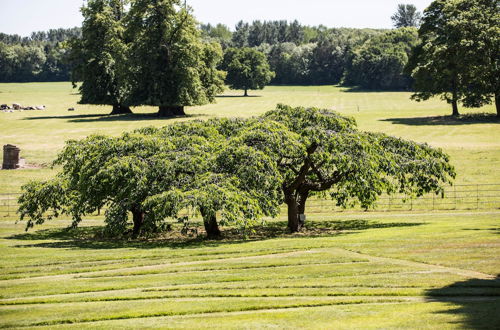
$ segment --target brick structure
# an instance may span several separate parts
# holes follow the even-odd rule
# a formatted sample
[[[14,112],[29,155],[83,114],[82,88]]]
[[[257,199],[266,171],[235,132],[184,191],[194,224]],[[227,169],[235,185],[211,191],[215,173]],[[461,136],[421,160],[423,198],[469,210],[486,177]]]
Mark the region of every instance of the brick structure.
[[[5,169],[17,169],[22,166],[22,160],[20,157],[20,149],[17,147],[13,145],[7,144],[9,145],[4,145],[3,150],[3,161],[2,168]]]

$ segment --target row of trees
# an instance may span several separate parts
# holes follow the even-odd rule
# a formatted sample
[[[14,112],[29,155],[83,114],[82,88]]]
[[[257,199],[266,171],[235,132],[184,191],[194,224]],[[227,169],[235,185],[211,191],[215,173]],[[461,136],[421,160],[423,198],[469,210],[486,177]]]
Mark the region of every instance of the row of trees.
[[[203,42],[197,24],[187,8],[181,7],[180,0],[136,0],[127,11],[124,0],[90,0],[82,10],[84,18],[81,39],[74,39],[71,43],[71,58],[74,69],[72,79],[75,84],[80,80],[81,103],[90,104],[105,104],[112,105],[114,114],[130,112],[130,106],[146,105],[159,106],[159,116],[184,115],[184,106],[202,105],[214,101],[215,96],[223,90],[224,82],[224,73],[216,68],[223,56],[220,44]]]
[[[81,38],[72,39],[70,50],[73,81],[83,81],[81,103],[114,105],[114,113],[130,112],[130,106],[143,104],[160,106],[160,115],[183,115],[183,105],[198,105],[213,101],[216,93],[221,91],[223,82],[223,70],[229,73],[225,82],[232,87],[246,89],[260,88],[269,82],[277,84],[340,84],[378,90],[415,90],[413,98],[420,101],[438,95],[453,105],[453,115],[459,115],[458,103],[468,107],[479,107],[495,100],[500,117],[500,32],[500,7],[497,0],[464,0],[454,1],[436,0],[425,10],[423,18],[413,5],[399,5],[396,13],[392,18],[397,30],[328,29],[324,27],[305,27],[296,22],[276,21],[256,21],[251,24],[240,22],[233,33],[224,25],[201,25],[201,33],[187,8],[182,9],[178,0],[164,1],[133,0],[130,10],[125,11],[124,0],[92,0],[83,9],[85,20]],[[80,29],[33,34],[30,39],[0,34],[0,81],[63,80],[67,78],[69,67],[63,40],[70,35],[79,35]],[[225,59],[221,64],[222,55],[220,47],[224,49]]]
[[[138,237],[166,229],[166,221],[175,219],[181,222],[201,216],[209,238],[220,236],[219,224],[246,228],[259,224],[263,216],[276,216],[282,203],[288,205],[288,227],[292,233],[302,230],[307,199],[315,195],[328,195],[342,207],[357,203],[366,208],[371,207],[382,193],[404,193],[411,197],[430,192],[440,193],[444,184],[450,183],[455,174],[446,154],[429,146],[381,134],[359,131],[354,120],[328,110],[280,105],[275,109],[257,118],[241,119],[217,119],[179,123],[162,128],[145,128],[117,137],[94,135],[78,141],[69,141],[54,163],[61,166],[61,171],[54,179],[44,182],[34,181],[23,187],[24,192],[19,200],[21,218],[28,218],[27,229],[61,215],[71,216],[75,227],[87,215],[106,207],[106,229],[112,236],[120,236],[129,232],[129,213],[133,222],[132,237]]]
[[[72,29],[56,29],[45,32],[35,32],[29,37],[21,37],[17,35],[9,35],[0,33],[0,82],[20,82],[43,81],[68,81],[70,77],[70,67],[67,61],[67,54],[66,41],[72,38],[77,38],[81,36],[81,28],[74,28]]]
[[[350,71],[355,56],[358,67],[371,64],[356,53],[369,41],[371,45],[380,43],[381,56],[377,52],[371,56],[381,63],[387,63],[384,57],[392,56],[391,51],[383,40],[375,39],[382,34],[389,33],[389,31],[366,29],[329,29],[323,26],[315,27],[303,26],[296,21],[290,23],[286,21],[256,21],[251,24],[239,22],[234,33],[221,23],[215,26],[201,24],[201,33],[205,43],[219,43],[225,51],[230,48],[253,48],[264,53],[275,75],[271,82],[277,84],[337,84],[343,81],[368,88],[376,84],[377,75],[368,74],[362,77]],[[11,64],[7,65],[10,74],[2,75],[4,81],[20,81],[61,80],[68,79],[69,68],[66,52],[65,43],[59,43],[57,50],[57,61],[59,75],[49,79],[46,74],[39,73],[48,71],[42,68],[45,59],[33,60],[23,60],[23,52],[16,48],[20,45],[26,46],[36,41],[61,40],[66,35],[56,34],[57,30],[35,33],[29,38],[4,35],[4,39],[9,39],[13,48],[8,54],[0,55],[0,59],[5,58],[2,63],[12,63],[17,60],[18,65]],[[390,77],[385,78],[385,82],[376,88],[397,89],[409,89],[409,82],[405,85],[388,83],[392,81],[409,81],[397,65],[391,67],[392,62],[388,62]],[[71,63],[75,73],[74,80],[83,80],[84,76],[77,74],[85,60],[77,59],[84,53],[77,51],[73,54]],[[126,11],[122,10],[120,22],[124,29],[132,20],[125,19]],[[99,37],[89,32],[84,26],[84,39]],[[95,15],[88,11],[94,5],[88,4],[83,10],[84,16]],[[89,41],[75,42],[70,45],[73,50]],[[68,30],[68,35],[80,36],[81,30]],[[133,36],[125,33],[123,37],[128,44]],[[83,24],[92,24],[90,17]],[[409,48],[406,44],[398,48]],[[342,79],[349,74],[349,80]],[[22,72],[32,72],[28,76]],[[103,26],[105,32],[110,29]],[[107,41],[101,38],[101,42]],[[112,24],[108,19],[107,23]]]

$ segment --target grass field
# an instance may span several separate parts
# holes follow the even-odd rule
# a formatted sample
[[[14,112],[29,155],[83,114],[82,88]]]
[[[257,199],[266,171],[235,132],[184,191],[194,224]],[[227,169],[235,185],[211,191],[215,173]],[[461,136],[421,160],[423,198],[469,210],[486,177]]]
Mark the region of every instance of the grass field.
[[[68,220],[57,220],[24,234],[24,225],[9,218],[0,218],[0,327],[61,328],[271,328],[497,328],[500,323],[500,238],[500,211],[482,212],[370,213],[347,214],[315,213],[309,217],[306,233],[286,235],[282,216],[246,239],[226,229],[226,239],[209,242],[200,238],[180,238],[133,241],[112,241],[98,238],[102,218],[87,219],[81,229],[67,231]],[[457,183],[500,183],[500,122],[489,115],[455,120],[442,116],[450,114],[449,106],[438,100],[418,104],[409,100],[409,93],[355,92],[332,86],[316,87],[269,87],[248,98],[239,97],[239,92],[228,92],[213,105],[188,109],[189,119],[204,119],[213,116],[251,116],[270,110],[278,103],[334,108],[338,111],[355,117],[362,129],[383,132],[428,143],[446,149],[458,171]],[[48,166],[67,139],[80,138],[93,133],[116,134],[148,125],[161,126],[181,119],[166,120],[154,117],[155,108],[139,108],[130,116],[107,116],[109,108],[77,105],[78,97],[67,82],[37,84],[0,84],[0,103],[45,104],[47,111],[0,112],[0,144],[17,144],[23,151],[23,156],[37,168],[14,171],[0,171],[0,193],[18,192],[22,184],[33,178],[46,178],[55,174]],[[492,106],[468,112],[495,112]],[[76,112],[67,112],[68,107],[76,107]]]

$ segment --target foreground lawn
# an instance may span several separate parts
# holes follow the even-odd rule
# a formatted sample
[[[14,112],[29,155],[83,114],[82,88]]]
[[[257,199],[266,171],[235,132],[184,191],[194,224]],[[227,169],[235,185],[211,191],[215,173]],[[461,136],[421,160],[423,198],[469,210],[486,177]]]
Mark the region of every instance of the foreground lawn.
[[[284,233],[282,219],[271,223],[268,234],[254,233],[247,241],[226,231],[226,239],[219,242],[187,237],[180,241],[160,240],[127,242],[102,240],[95,236],[102,221],[97,219],[86,222],[87,227],[72,231],[63,229],[69,222],[57,221],[23,234],[23,224],[6,221],[0,222],[0,243],[2,254],[0,273],[0,327],[30,327],[119,328],[124,327],[207,328],[277,327],[334,328],[493,328],[499,324],[500,280],[496,277],[500,268],[499,213],[405,214],[314,215],[305,234],[289,235]]]
[[[20,103],[24,105],[46,104],[48,110],[7,113],[0,112],[0,145],[11,143],[19,146],[28,162],[42,168],[19,171],[0,171],[0,193],[19,191],[21,185],[33,178],[44,178],[52,176],[54,172],[46,167],[54,158],[66,140],[81,138],[96,133],[117,135],[123,132],[146,126],[163,126],[178,120],[207,119],[213,116],[255,116],[272,109],[279,103],[330,108],[355,117],[363,130],[378,131],[431,144],[445,149],[452,157],[452,161],[458,172],[457,183],[500,183],[500,138],[499,121],[493,116],[455,120],[443,116],[451,114],[450,106],[438,100],[419,103],[409,100],[410,93],[400,92],[356,92],[334,86],[286,87],[271,86],[262,91],[252,91],[251,97],[243,98],[240,91],[229,91],[217,99],[217,104],[187,108],[188,118],[166,120],[155,117],[156,108],[142,107],[134,109],[135,115],[109,116],[110,107],[76,105],[79,98],[69,83],[31,83],[27,84],[0,84],[0,103]],[[461,110],[471,113],[487,112],[491,114],[495,111],[493,105],[477,110]],[[67,112],[70,107],[76,108],[76,112]]]

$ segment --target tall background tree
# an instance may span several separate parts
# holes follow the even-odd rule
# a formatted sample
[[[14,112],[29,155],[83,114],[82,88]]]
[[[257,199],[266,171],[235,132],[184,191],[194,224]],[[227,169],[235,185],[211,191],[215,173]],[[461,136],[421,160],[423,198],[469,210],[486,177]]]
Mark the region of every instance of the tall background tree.
[[[463,103],[465,107],[478,107],[494,102],[496,105],[497,117],[500,117],[500,2],[497,0],[463,0],[457,2],[453,9],[454,22],[454,26],[460,35],[463,57],[464,79],[466,83],[463,93]]]
[[[424,11],[424,15],[419,32],[421,43],[414,51],[408,67],[414,79],[414,92],[413,99],[419,101],[426,100],[434,96],[439,96],[452,105],[452,116],[459,116],[458,103],[463,98],[464,74],[464,70],[463,66],[464,62],[463,50],[460,44],[461,38],[459,31],[454,28],[452,17],[452,2],[444,0],[436,0]]]
[[[397,28],[406,27],[417,27],[420,25],[422,16],[421,14],[413,4],[398,4],[397,10],[395,14],[391,18],[395,27]]]
[[[215,95],[223,90],[223,74],[215,68],[222,56],[220,45],[208,44],[203,43],[200,31],[194,18],[190,13],[188,8],[181,5],[181,0],[137,0],[132,3],[129,15],[127,36],[131,41],[130,64],[133,89],[129,100],[132,105],[147,105],[159,107],[158,115],[167,117],[185,115],[184,106],[204,105],[215,101]]]
[[[79,89],[81,96],[80,104],[113,105],[112,114],[132,113],[127,101],[131,86],[128,76],[128,65],[127,61],[128,47],[124,39],[124,34],[125,0],[89,0],[82,9],[84,19],[81,39],[73,39],[71,43],[71,57],[74,67],[72,73],[72,80],[75,87],[77,81],[82,81]]]
[[[416,100],[426,100],[433,96],[438,96],[452,104],[453,116],[459,116],[458,103],[462,102],[466,107],[478,107],[498,99],[500,87],[499,74],[500,53],[499,29],[500,17],[498,0],[459,0],[455,1],[435,0],[425,11],[422,25],[419,30],[419,35],[422,41],[420,45],[416,47],[408,66],[415,81],[414,87],[415,93],[412,98]]]
[[[240,89],[244,90],[244,96],[248,96],[248,90],[262,89],[274,78],[275,73],[270,70],[270,67],[265,54],[254,49],[250,48],[231,48],[226,50],[222,67],[227,73],[226,83],[228,84],[231,89]]]

